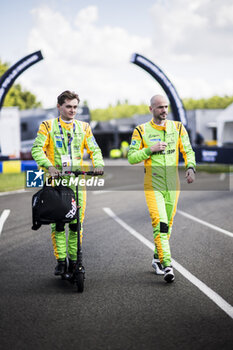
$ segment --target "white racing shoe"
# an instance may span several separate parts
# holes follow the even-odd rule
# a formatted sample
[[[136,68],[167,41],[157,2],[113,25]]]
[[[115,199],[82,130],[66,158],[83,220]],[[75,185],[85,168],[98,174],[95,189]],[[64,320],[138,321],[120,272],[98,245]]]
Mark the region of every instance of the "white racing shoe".
[[[173,270],[174,269],[170,266],[166,267],[164,269],[164,279],[167,283],[171,283],[173,282],[175,278]]]
[[[155,274],[160,275],[164,275],[164,271],[159,259],[153,258],[152,262],[152,266],[155,270]]]

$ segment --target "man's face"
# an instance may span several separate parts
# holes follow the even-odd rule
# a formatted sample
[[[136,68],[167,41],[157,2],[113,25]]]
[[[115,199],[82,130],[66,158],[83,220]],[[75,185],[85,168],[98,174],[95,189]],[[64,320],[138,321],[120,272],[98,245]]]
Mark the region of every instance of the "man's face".
[[[78,104],[78,100],[76,99],[68,100],[67,98],[64,103],[61,105],[58,104],[57,107],[59,109],[62,119],[67,121],[72,120],[73,120],[77,112]]]
[[[150,105],[150,110],[153,115],[154,120],[161,121],[166,120],[168,112],[168,102],[166,98],[161,97],[157,97],[157,98],[153,100],[151,106]]]

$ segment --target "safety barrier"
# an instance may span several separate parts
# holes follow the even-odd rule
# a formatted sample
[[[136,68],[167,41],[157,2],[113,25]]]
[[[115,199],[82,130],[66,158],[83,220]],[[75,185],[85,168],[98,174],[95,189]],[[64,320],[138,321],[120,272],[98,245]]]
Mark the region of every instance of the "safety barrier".
[[[0,173],[19,173],[24,172],[28,170],[37,170],[38,168],[36,162],[32,160],[23,161],[19,160],[10,160],[8,161],[4,161],[0,162]]]
[[[197,163],[208,163],[229,164],[233,164],[233,147],[229,148],[225,147],[213,147],[201,146],[199,147],[195,147],[193,148],[195,152],[196,158]],[[8,160],[4,161],[0,161],[0,173],[17,173],[24,172],[28,170],[37,170],[38,168],[36,162],[33,160]],[[183,162],[183,159],[180,153],[180,161]],[[87,165],[89,164],[87,161]]]

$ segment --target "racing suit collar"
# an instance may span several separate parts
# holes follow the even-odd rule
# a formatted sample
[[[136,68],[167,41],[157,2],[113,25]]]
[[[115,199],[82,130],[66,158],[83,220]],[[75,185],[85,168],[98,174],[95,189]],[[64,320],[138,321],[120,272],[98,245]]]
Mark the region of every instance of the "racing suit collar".
[[[156,129],[158,130],[162,130],[166,131],[167,121],[166,119],[165,124],[166,125],[162,126],[158,125],[154,123],[153,118],[152,118],[150,122],[151,126]]]
[[[73,125],[74,121],[70,123],[66,123],[66,122],[62,120],[61,116],[59,116],[59,118],[62,128],[66,128],[64,129],[69,130],[73,129]]]

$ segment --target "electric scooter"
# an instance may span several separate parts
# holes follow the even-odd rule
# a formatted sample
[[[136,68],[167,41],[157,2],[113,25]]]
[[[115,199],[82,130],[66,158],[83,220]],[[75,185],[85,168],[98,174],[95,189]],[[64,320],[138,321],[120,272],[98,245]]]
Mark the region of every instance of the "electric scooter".
[[[76,196],[77,213],[76,211],[77,219],[77,259],[73,272],[66,272],[66,273],[62,275],[62,279],[68,280],[70,282],[77,285],[77,292],[82,293],[84,289],[85,271],[85,269],[83,265],[83,257],[82,252],[81,237],[80,232],[81,228],[79,212],[80,209],[78,195],[78,182],[77,180],[76,189]],[[95,171],[75,171],[73,172],[66,172],[66,174],[74,174],[76,178],[80,175],[98,176],[93,172]]]

